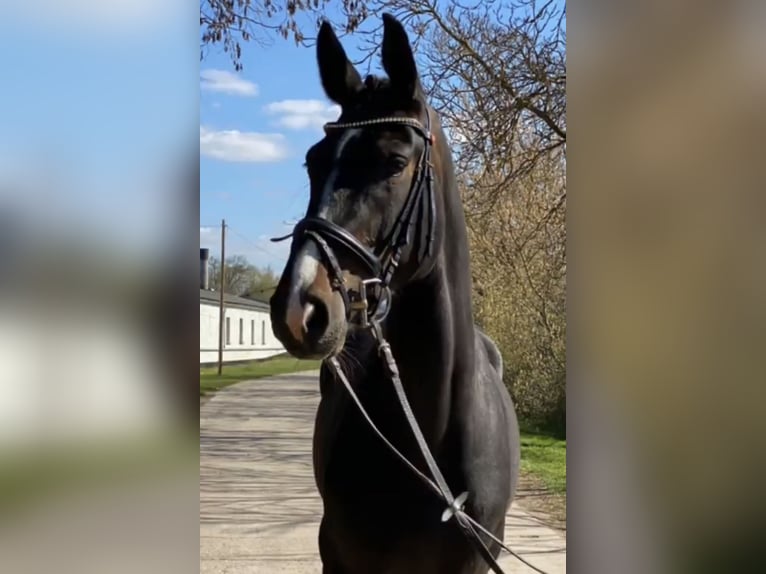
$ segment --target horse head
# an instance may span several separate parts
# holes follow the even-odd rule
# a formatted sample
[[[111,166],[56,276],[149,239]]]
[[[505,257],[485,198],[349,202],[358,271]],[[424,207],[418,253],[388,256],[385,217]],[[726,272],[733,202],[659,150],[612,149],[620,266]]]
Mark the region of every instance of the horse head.
[[[305,161],[310,183],[310,197],[305,216],[294,228],[290,255],[270,304],[273,333],[293,356],[324,358],[341,352],[349,330],[384,317],[391,303],[391,293],[432,269],[443,233],[442,200],[433,187],[437,185],[431,155],[436,136],[442,138],[435,112],[427,106],[409,40],[403,26],[391,15],[383,15],[382,64],[388,78],[369,76],[363,81],[349,59],[329,23],[324,22],[319,31],[316,50],[321,82],[327,97],[342,108],[338,120],[325,125],[325,136],[307,151]]]

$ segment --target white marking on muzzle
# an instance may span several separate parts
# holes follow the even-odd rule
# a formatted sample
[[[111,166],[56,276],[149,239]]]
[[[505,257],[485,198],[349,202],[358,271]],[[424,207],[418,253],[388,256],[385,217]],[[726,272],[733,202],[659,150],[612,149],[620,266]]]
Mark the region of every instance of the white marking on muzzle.
[[[321,261],[321,255],[314,241],[308,240],[300,249],[294,261],[287,306],[287,324],[294,337],[298,340],[302,340],[304,327],[313,312],[313,306],[304,306],[301,302],[301,295],[312,285],[316,278],[318,267]],[[338,176],[338,163],[347,144],[361,133],[361,129],[350,129],[345,131],[339,140],[334,154],[332,168],[323,188],[317,214],[319,218],[326,219],[332,200],[336,180]]]
[[[309,240],[305,242],[296,256],[293,266],[287,308],[287,324],[296,339],[300,340],[302,336],[302,329],[305,316],[301,296],[312,284],[316,278],[321,256],[314,242]]]

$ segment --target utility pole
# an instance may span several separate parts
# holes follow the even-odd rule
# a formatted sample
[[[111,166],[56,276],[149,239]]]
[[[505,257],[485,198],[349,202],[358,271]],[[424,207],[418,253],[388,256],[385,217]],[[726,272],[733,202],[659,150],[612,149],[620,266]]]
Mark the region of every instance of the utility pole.
[[[226,229],[225,219],[222,219],[221,228],[221,249],[219,289],[219,334],[218,357],[218,375],[222,375],[224,337],[225,311],[224,307],[225,263],[225,227]]]

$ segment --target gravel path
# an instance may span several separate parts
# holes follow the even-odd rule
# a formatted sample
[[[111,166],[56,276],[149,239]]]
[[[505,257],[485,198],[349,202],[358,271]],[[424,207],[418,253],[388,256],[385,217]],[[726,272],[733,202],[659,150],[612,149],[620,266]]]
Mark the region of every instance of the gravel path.
[[[321,502],[313,481],[311,451],[314,416],[319,399],[317,373],[302,373],[240,383],[222,390],[200,407],[200,574],[318,574],[322,571],[317,548],[317,535],[321,514]],[[549,574],[565,573],[566,542],[563,534],[542,524],[515,503],[507,518],[506,543],[526,559]],[[535,572],[507,555],[499,562],[507,574]]]

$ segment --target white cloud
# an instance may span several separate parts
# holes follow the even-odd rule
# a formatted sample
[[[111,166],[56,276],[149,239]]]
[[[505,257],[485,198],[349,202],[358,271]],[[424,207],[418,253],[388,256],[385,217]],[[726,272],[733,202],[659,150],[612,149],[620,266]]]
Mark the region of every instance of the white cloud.
[[[237,130],[229,130],[215,131],[200,125],[200,155],[228,162],[252,163],[257,162],[275,162],[286,158],[288,154],[284,136],[280,134],[271,133],[244,132]]]
[[[205,69],[200,72],[201,86],[202,90],[238,96],[256,96],[258,93],[258,87],[255,83],[251,82],[232,72],[226,70],[212,69]]]
[[[270,115],[278,116],[277,125],[287,128],[297,130],[314,128],[320,130],[325,123],[336,120],[340,114],[340,106],[313,99],[289,99],[270,103],[264,107],[264,111]]]

